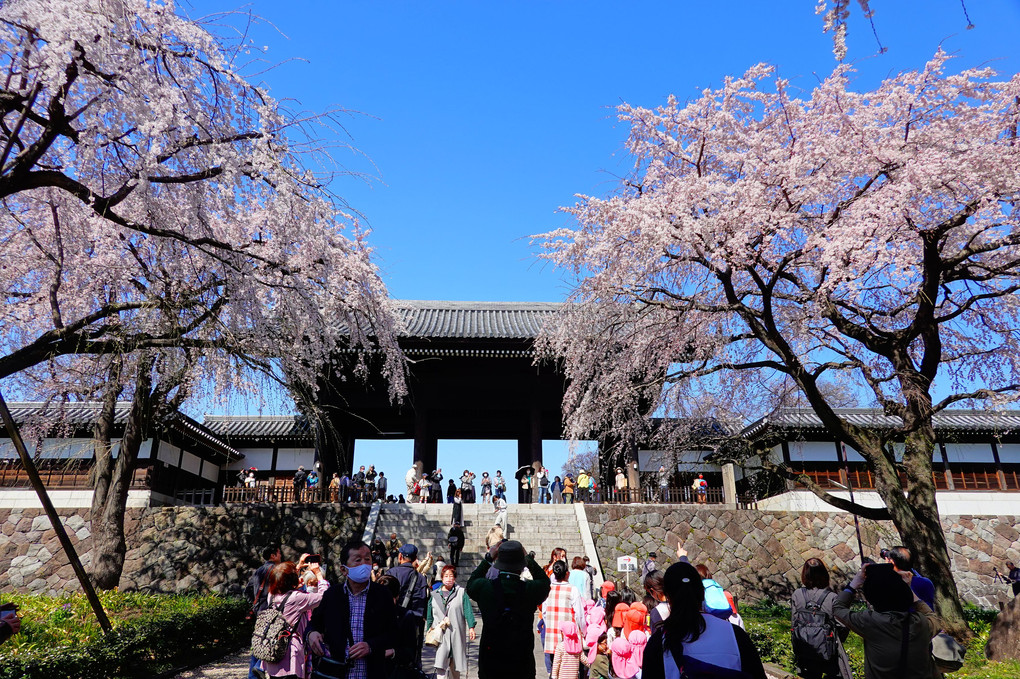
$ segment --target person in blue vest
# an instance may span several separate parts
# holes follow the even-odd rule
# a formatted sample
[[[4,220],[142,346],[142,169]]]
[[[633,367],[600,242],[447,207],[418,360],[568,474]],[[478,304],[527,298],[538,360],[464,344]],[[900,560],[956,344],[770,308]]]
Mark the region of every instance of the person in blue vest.
[[[670,606],[670,615],[648,641],[643,656],[642,679],[662,679],[679,676],[681,667],[688,671],[696,669],[703,672],[704,676],[731,677],[767,678],[761,659],[751,639],[743,629],[710,614],[702,612],[705,592],[700,574],[687,560],[669,566],[663,577],[664,591]]]

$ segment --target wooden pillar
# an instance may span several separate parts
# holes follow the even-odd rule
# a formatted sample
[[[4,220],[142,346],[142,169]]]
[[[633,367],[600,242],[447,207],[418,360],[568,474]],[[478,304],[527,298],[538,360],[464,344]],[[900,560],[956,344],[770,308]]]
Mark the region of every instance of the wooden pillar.
[[[949,465],[948,456],[944,443],[940,441],[937,445],[939,449],[941,458],[944,466],[944,474],[947,486],[947,490],[955,490],[955,485]]]
[[[421,463],[422,469],[427,473],[435,471],[438,460],[438,442],[431,429],[427,411],[415,409],[413,461],[417,463]]]
[[[542,439],[541,435],[542,425],[541,411],[534,407],[530,412],[529,442],[532,456],[531,463],[543,463]]]
[[[1007,490],[1005,475],[1002,467],[997,444],[992,440],[991,445],[995,467],[999,488],[1001,490]]]
[[[724,504],[726,509],[737,509],[737,497],[735,473],[735,466],[733,462],[728,462],[722,465],[723,492],[724,498]]]

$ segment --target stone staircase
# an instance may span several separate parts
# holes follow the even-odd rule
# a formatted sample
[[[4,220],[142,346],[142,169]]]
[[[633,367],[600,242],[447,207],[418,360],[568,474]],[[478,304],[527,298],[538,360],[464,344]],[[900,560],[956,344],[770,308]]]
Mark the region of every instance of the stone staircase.
[[[520,541],[528,551],[536,551],[536,560],[541,566],[546,564],[553,549],[560,546],[567,551],[568,561],[577,555],[584,556],[585,552],[574,507],[570,505],[513,505],[508,506],[508,538]],[[449,559],[448,532],[451,524],[452,504],[383,504],[380,509],[375,535],[385,541],[393,531],[402,542],[411,542],[418,546],[421,559],[428,550]],[[490,505],[464,504],[463,509],[464,529],[466,541],[458,570],[458,582],[463,584],[482,558],[485,550],[485,537],[496,519]]]

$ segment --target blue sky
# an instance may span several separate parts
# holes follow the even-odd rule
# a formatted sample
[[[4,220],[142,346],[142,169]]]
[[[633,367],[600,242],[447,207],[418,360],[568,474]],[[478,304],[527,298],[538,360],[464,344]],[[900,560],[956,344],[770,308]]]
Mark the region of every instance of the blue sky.
[[[336,155],[347,169],[371,178],[340,177],[332,188],[365,217],[385,280],[393,297],[411,299],[559,301],[569,288],[556,272],[537,260],[527,236],[568,224],[556,208],[573,203],[574,193],[605,194],[631,166],[621,148],[628,132],[611,110],[621,102],[656,107],[671,93],[683,100],[760,61],[772,63],[794,86],[809,89],[835,66],[831,41],[813,10],[816,1],[774,2],[735,0],[723,3],[491,2],[253,2],[243,6],[231,0],[197,0],[180,5],[192,17],[232,10],[252,13],[266,20],[249,31],[254,44],[268,47],[264,59],[277,67],[258,75],[273,95],[300,110],[320,111],[338,106],[358,113],[343,118],[350,145],[359,150]],[[940,45],[958,55],[957,68],[989,64],[1005,75],[1020,71],[1020,0],[965,0],[974,29],[969,31],[960,0],[871,0],[878,37],[888,51],[880,56],[871,28],[852,2],[848,60],[857,65],[859,89],[871,89],[885,76],[921,67]],[[440,465],[447,469],[476,468],[479,451],[505,472],[515,464],[515,443],[440,442]],[[410,458],[410,443],[388,447],[362,442],[356,464],[382,460],[388,475],[401,478]],[[557,471],[566,453],[562,445],[548,443],[547,464]],[[243,16],[233,15],[224,22],[243,26]]]

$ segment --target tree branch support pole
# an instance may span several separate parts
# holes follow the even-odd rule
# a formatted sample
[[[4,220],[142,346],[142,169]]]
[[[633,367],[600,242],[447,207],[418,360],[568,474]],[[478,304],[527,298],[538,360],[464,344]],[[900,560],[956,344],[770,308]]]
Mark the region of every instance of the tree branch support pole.
[[[50,499],[32,459],[28,453],[17,426],[8,408],[5,399],[0,391],[0,416],[17,451],[23,466],[51,524],[89,602],[95,613],[104,632],[111,632],[112,626],[71,542],[63,524]]]
[[[842,454],[844,470],[846,475],[848,493],[850,502],[854,503],[853,487],[850,478],[847,454],[845,443],[840,442]],[[854,521],[859,551],[859,559],[863,562],[864,555],[859,520],[857,513],[852,513]]]

